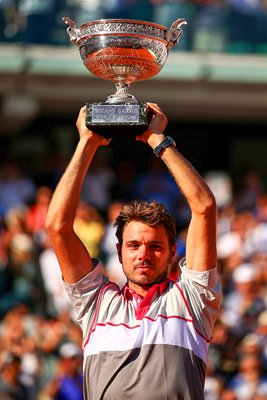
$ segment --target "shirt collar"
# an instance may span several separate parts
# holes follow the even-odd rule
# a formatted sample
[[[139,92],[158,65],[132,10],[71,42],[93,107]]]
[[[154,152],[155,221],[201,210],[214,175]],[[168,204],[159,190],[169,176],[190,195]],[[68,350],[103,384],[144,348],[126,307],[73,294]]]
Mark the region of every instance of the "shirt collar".
[[[156,293],[158,293],[159,296],[163,294],[163,293],[167,288],[169,284],[172,281],[168,278],[162,282],[155,284],[149,289],[145,297],[143,298],[139,295],[136,292],[136,291],[128,286],[128,283],[126,283],[122,289],[122,293],[125,299],[128,300],[132,300],[132,298],[137,296],[141,298],[142,299],[149,298],[153,298]]]

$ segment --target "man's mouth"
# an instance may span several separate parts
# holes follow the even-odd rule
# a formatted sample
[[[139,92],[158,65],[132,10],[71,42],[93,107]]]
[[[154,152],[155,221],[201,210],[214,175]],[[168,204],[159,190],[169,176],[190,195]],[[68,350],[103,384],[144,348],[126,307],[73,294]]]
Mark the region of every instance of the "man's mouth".
[[[150,263],[146,262],[142,262],[135,266],[135,269],[142,270],[154,269],[153,268],[153,267]]]

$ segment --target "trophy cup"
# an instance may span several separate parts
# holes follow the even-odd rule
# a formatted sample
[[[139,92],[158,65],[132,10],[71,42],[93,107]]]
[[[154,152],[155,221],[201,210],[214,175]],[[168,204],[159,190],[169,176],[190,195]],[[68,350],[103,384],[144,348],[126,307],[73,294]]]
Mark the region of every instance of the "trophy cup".
[[[70,26],[66,29],[71,41],[78,46],[81,58],[86,68],[99,78],[110,80],[116,85],[116,92],[108,97],[105,102],[86,104],[86,126],[93,131],[109,138],[116,137],[136,136],[146,130],[151,118],[146,103],[138,102],[134,96],[129,93],[129,86],[134,82],[148,79],[158,74],[166,63],[170,48],[176,44],[183,32],[181,28],[187,22],[182,18],[175,21],[169,29],[159,24],[137,20],[111,19],[104,19],[87,22],[77,27],[74,21],[67,17],[62,17],[63,21]]]

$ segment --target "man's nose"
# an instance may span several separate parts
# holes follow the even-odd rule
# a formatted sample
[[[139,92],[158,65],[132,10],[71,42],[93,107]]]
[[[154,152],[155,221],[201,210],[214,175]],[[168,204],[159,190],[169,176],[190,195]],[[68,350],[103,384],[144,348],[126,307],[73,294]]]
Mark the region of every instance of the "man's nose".
[[[139,248],[139,259],[144,260],[149,258],[149,250],[147,246],[145,245],[141,245]]]

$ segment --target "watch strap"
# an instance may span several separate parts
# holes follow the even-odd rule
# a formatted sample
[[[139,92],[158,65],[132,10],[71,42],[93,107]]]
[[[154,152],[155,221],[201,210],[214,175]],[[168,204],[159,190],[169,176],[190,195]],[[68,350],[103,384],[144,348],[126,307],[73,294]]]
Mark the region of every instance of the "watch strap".
[[[174,139],[173,139],[169,136],[167,136],[160,144],[153,149],[154,154],[158,157],[159,157],[162,151],[166,148],[170,146],[176,147],[176,143],[175,143]]]

